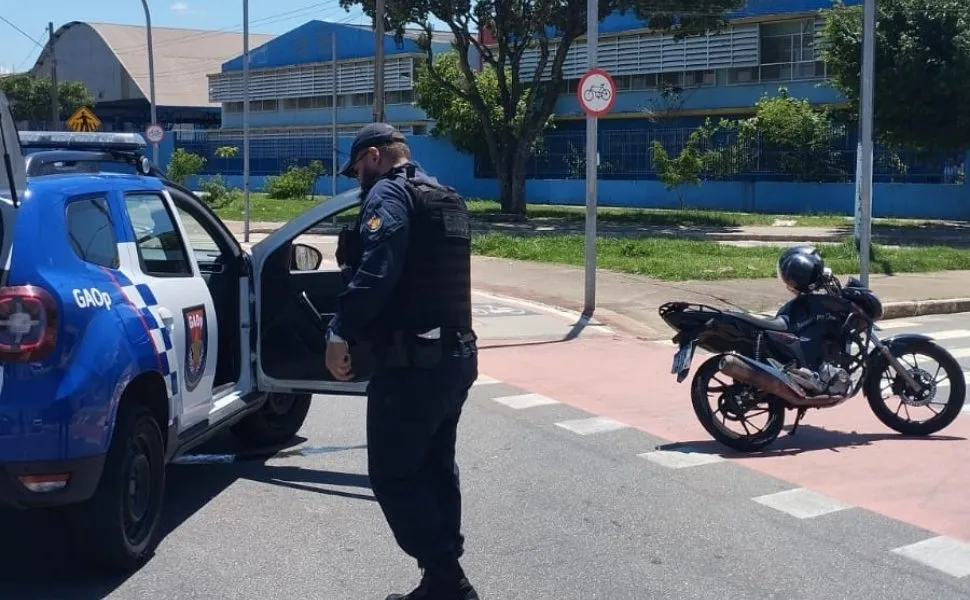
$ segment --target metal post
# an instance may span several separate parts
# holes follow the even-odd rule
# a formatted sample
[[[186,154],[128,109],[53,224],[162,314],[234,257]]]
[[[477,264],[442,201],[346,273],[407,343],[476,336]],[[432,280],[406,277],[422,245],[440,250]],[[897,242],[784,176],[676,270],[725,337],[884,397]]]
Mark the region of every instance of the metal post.
[[[598,118],[587,113],[586,120],[586,204],[585,227],[585,289],[584,314],[587,318],[592,316],[595,306],[596,270],[596,230],[597,178],[599,161],[598,144]],[[596,68],[598,60],[598,0],[587,0],[587,17],[588,21],[587,44],[588,69]]]
[[[48,27],[51,65],[51,92],[52,114],[52,122],[51,126],[54,131],[59,130],[60,117],[58,92],[57,65],[54,40],[54,27],[52,22],[49,22]]]
[[[250,153],[249,124],[250,110],[249,43],[249,23],[248,0],[243,0],[243,127],[243,177],[244,199],[244,242],[248,243],[250,238]]]
[[[155,79],[153,55],[152,29],[150,11],[146,0],[142,0],[146,20],[147,42],[149,78],[150,98],[150,112],[151,124],[157,124],[157,118],[155,94]],[[159,148],[158,143],[153,143],[153,161],[157,167],[159,160]]]
[[[374,122],[381,122],[385,121],[384,108],[384,28],[385,0],[375,0],[375,30],[374,99],[373,118]]]
[[[861,171],[860,200],[860,278],[863,285],[868,286],[869,278],[872,206],[873,134],[874,91],[874,52],[876,0],[864,0],[863,45],[860,126]]]
[[[337,176],[338,166],[337,143],[338,139],[337,132],[337,91],[338,79],[337,48],[335,31],[331,35],[332,45],[331,49],[332,53],[331,61],[332,67],[332,106],[331,108],[332,118],[331,122],[332,126],[331,138],[332,148],[332,157],[331,197],[335,197],[337,193]]]

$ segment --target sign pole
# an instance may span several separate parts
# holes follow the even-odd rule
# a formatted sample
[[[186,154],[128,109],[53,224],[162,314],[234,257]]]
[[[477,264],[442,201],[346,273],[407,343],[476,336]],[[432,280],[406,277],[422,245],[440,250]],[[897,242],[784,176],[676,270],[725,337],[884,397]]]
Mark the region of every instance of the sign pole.
[[[598,148],[598,116],[587,110],[586,121],[586,203],[585,226],[585,271],[584,316],[591,318],[595,308],[596,276],[597,200]],[[598,0],[587,0],[587,70],[596,69],[598,60]],[[583,99],[582,81],[579,90],[582,103]]]
[[[869,281],[871,233],[873,151],[874,74],[875,0],[865,0],[864,11],[862,73],[860,123],[860,141],[861,159],[859,163],[861,167],[860,184],[860,242],[859,246],[860,258],[860,277],[862,285],[868,287]]]
[[[243,28],[243,177],[244,199],[244,242],[248,243],[250,239],[250,133],[249,129],[250,111],[250,84],[249,61],[249,23],[248,0],[243,0],[243,17],[244,21]]]
[[[150,97],[150,111],[151,125],[158,124],[157,118],[155,94],[155,78],[153,56],[152,28],[151,23],[150,11],[146,0],[142,0],[146,21],[148,62]],[[153,162],[157,167],[159,160],[159,147],[158,143],[153,143]]]

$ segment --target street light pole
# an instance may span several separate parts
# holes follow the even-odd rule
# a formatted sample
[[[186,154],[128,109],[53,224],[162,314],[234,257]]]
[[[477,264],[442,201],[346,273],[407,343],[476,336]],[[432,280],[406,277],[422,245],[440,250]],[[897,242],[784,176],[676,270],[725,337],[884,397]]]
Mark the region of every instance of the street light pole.
[[[149,76],[150,98],[150,112],[151,124],[157,124],[156,100],[155,95],[155,79],[153,55],[152,29],[150,11],[146,0],[142,0],[146,22],[148,61]],[[153,161],[158,167],[159,155],[159,148],[158,143],[153,143]]]
[[[872,207],[873,147],[874,79],[874,52],[876,0],[864,0],[863,47],[860,102],[860,141],[861,159],[858,163],[861,168],[860,181],[860,242],[859,246],[860,258],[860,278],[863,285],[868,287],[869,279]]]
[[[374,85],[374,97],[373,122],[381,122],[385,121],[384,110],[385,99],[384,94],[384,28],[385,0],[375,0],[375,55],[374,72],[375,76]]]
[[[595,306],[596,276],[596,227],[597,207],[598,141],[598,117],[587,113],[586,120],[586,203],[585,226],[585,266],[584,315],[588,318],[592,316]],[[598,0],[587,0],[587,18],[588,22],[587,35],[587,69],[596,68],[598,60]]]
[[[244,242],[248,243],[250,238],[250,137],[249,133],[250,105],[249,47],[249,23],[248,0],[243,0],[243,127],[243,177],[244,199]]]

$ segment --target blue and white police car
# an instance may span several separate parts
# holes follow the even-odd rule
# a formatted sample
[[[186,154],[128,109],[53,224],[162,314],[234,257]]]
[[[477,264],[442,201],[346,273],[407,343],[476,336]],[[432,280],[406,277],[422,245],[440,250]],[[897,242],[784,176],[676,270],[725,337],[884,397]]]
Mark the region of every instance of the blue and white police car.
[[[293,241],[316,225],[359,204],[354,190],[319,204],[245,251],[224,223],[192,192],[166,179],[144,156],[146,143],[138,134],[16,132],[5,98],[0,93],[0,233],[0,506],[7,510],[52,508],[67,512],[83,557],[98,567],[126,571],[138,568],[156,548],[167,464],[227,427],[244,442],[261,447],[283,444],[301,429],[314,393],[363,394],[371,362],[364,349],[353,347],[356,379],[337,382],[325,367],[324,329],[344,285],[339,269],[323,269],[320,250]]]

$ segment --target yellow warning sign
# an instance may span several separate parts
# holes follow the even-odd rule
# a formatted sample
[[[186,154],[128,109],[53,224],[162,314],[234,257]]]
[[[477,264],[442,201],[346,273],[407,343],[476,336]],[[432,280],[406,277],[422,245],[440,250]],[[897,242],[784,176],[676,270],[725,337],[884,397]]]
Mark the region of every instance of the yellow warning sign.
[[[97,130],[100,126],[101,122],[89,108],[82,106],[75,111],[67,121],[67,125],[73,130],[77,132],[92,132]]]

